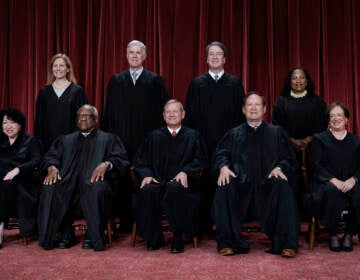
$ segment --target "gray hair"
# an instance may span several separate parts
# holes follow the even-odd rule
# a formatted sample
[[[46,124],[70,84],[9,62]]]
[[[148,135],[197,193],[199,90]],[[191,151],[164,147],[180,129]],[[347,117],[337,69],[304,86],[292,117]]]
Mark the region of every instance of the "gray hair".
[[[141,48],[144,54],[146,53],[146,47],[144,43],[140,41],[136,40],[132,40],[132,41],[128,43],[127,48],[127,52],[128,50],[131,46],[137,46]]]
[[[93,119],[98,119],[98,111],[96,107],[89,104],[86,104],[82,105],[78,110],[77,112],[78,114],[81,109],[91,110],[92,112]]]
[[[167,105],[178,103],[179,105],[180,103],[180,110],[183,111],[184,111],[184,109],[183,105],[179,100],[175,99],[171,99],[167,101],[164,106],[164,112]]]

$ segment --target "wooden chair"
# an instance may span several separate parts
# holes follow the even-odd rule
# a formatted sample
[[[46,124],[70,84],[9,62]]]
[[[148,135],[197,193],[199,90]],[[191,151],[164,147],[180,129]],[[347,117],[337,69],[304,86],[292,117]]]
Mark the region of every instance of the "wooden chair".
[[[133,222],[130,241],[130,245],[131,247],[135,247],[136,243],[137,232],[136,227],[136,221]],[[163,232],[168,231],[168,222],[164,213],[162,217],[162,222],[161,229]],[[132,179],[135,184],[136,184],[137,180],[135,171],[133,167],[131,167],[130,170]],[[194,248],[198,248],[198,238],[197,236],[193,236],[192,238],[193,242],[193,246]]]

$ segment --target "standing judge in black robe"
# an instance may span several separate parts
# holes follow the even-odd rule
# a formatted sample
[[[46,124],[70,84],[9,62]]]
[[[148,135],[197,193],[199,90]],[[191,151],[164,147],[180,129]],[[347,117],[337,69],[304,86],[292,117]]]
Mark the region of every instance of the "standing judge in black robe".
[[[161,116],[163,107],[168,98],[162,77],[143,68],[143,63],[146,57],[146,47],[142,42],[135,40],[129,43],[127,47],[127,59],[130,66],[130,69],[118,74],[112,76],[108,84],[106,100],[101,125],[102,129],[116,134],[122,139],[130,159],[132,159],[137,149],[149,132],[162,126],[163,122]]]
[[[199,133],[195,130],[180,125],[185,115],[182,104],[176,100],[169,100],[165,106],[163,115],[167,126],[152,132],[137,152],[134,162],[135,169],[141,180],[141,184],[134,201],[135,215],[138,235],[145,239],[149,250],[158,249],[163,243],[163,238],[161,230],[161,221],[163,210],[169,222],[169,229],[174,235],[170,252],[175,253],[183,252],[182,232],[192,237],[198,234],[198,211],[199,197],[198,193],[200,170],[207,166],[206,147]]]
[[[163,107],[168,97],[162,77],[143,68],[143,63],[146,58],[146,47],[141,41],[133,40],[127,45],[127,58],[130,69],[118,74],[112,76],[108,84],[105,104],[102,117],[101,128],[105,131],[114,133],[120,137],[123,141],[130,160],[133,160],[134,154],[149,132],[164,125],[161,116]],[[121,222],[121,229],[125,230],[130,229],[133,221],[131,213],[131,200],[133,189],[133,183],[129,173],[121,179],[122,185],[118,192],[119,209],[117,209]]]
[[[218,142],[226,131],[244,122],[244,117],[241,109],[243,104],[244,90],[240,79],[228,73],[224,72],[224,66],[227,56],[227,48],[221,43],[216,41],[209,44],[206,48],[207,63],[209,68],[208,72],[201,75],[192,80],[189,86],[186,99],[186,116],[185,121],[186,125],[199,131],[206,142],[208,154],[211,158]],[[201,190],[202,196],[202,211],[203,231],[208,232],[212,232],[212,224],[210,216],[211,203],[216,186],[213,184],[206,169],[204,175],[204,185]]]
[[[299,181],[296,188],[299,189],[298,201],[300,201],[303,194],[308,187],[307,179],[312,171],[308,168],[307,151],[308,146],[311,142],[314,134],[324,131],[327,125],[325,117],[326,105],[322,98],[314,93],[314,84],[308,72],[302,68],[297,67],[290,70],[287,76],[280,96],[276,99],[273,110],[272,117],[272,123],[283,127],[287,133],[295,149],[297,158],[298,165],[303,171],[303,181]],[[298,178],[301,179],[300,175]]]
[[[75,198],[79,196],[81,208],[85,218],[88,228],[83,245],[85,249],[92,248],[97,251],[105,250],[105,239],[104,230],[107,223],[110,204],[110,196],[112,191],[109,179],[118,172],[124,172],[129,164],[125,150],[121,141],[117,136],[96,129],[98,114],[95,107],[88,105],[83,105],[78,111],[78,127],[81,132],[76,132],[59,137],[53,144],[45,156],[42,168],[47,173],[40,199],[39,216],[39,244],[46,249],[53,248],[55,235],[60,230],[62,234],[61,240],[56,243],[57,248],[69,248],[75,243],[75,239],[72,224],[74,219],[73,206]]]
[[[325,117],[326,105],[323,99],[314,93],[314,87],[312,79],[306,70],[297,67],[290,70],[286,78],[281,95],[276,99],[273,110],[272,117],[273,124],[282,126],[288,134],[290,139],[296,150],[305,149],[312,140],[312,136],[316,133],[324,131],[327,125]]]
[[[207,63],[209,67],[208,73],[205,73],[191,81],[188,90],[186,100],[186,125],[197,130],[202,134],[207,145],[208,153],[210,157],[215,149],[218,142],[225,132],[234,127],[244,122],[244,117],[241,109],[243,104],[244,90],[240,79],[228,73],[224,72],[224,66],[227,55],[227,49],[221,42],[213,42],[206,47]]]
[[[310,187],[311,191],[310,202],[310,210],[328,230],[330,234],[329,246],[331,251],[352,251],[352,235],[359,233],[360,217],[360,186],[358,182],[360,175],[360,138],[348,132],[346,127],[349,117],[349,111],[345,105],[339,102],[335,102],[328,106],[327,114],[329,121],[329,130],[316,134],[310,147],[310,161],[313,166],[313,177]],[[346,207],[347,202],[349,214],[346,217],[345,221],[346,225],[342,243],[339,239],[337,230],[338,222],[340,221],[342,212]]]
[[[68,56],[60,53],[52,57],[48,74],[48,80],[46,85],[40,89],[37,99],[36,105],[35,124],[35,134],[43,143],[45,151],[47,151],[51,144],[58,136],[70,133],[77,130],[76,123],[76,112],[82,105],[87,103],[83,88],[76,84],[76,79],[73,72],[72,64]]]
[[[25,116],[19,111],[15,109],[7,109],[0,112],[0,119],[2,123],[2,129],[0,133],[0,246],[1,248],[4,227],[6,227],[9,219],[14,201],[18,197],[18,210],[20,231],[20,235],[24,237],[29,237],[33,235],[35,230],[36,207],[37,203],[36,186],[32,185],[33,181],[32,178],[33,172],[40,162],[40,148],[39,141],[34,137],[24,132],[25,128]]]
[[[240,233],[244,222],[259,219],[261,226],[272,242],[272,247],[268,252],[281,255],[285,257],[294,257],[298,246],[298,236],[299,228],[296,203],[292,186],[293,182],[295,155],[286,134],[281,127],[271,125],[263,122],[262,119],[266,109],[264,98],[255,92],[251,92],[246,98],[243,110],[248,122],[228,131],[219,143],[213,157],[213,168],[217,181],[218,186],[215,193],[213,204],[213,216],[216,227],[216,237],[218,244],[218,250],[221,255],[232,255],[236,253],[248,253],[249,245],[242,237]]]

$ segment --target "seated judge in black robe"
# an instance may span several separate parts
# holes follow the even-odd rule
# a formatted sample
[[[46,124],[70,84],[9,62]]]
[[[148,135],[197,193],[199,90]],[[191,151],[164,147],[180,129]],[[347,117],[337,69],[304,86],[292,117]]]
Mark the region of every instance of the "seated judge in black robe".
[[[208,156],[212,156],[218,142],[225,133],[228,130],[239,125],[244,122],[244,117],[241,109],[243,104],[244,92],[243,86],[239,78],[226,72],[224,68],[225,63],[228,58],[228,52],[226,47],[220,42],[215,41],[209,44],[206,48],[206,53],[208,68],[208,72],[201,75],[193,79],[188,87],[185,110],[186,110],[185,125],[191,128],[198,130],[203,137],[207,146]],[[216,186],[210,178],[209,170],[204,170],[203,179],[203,183],[201,188],[202,204],[201,218],[202,224],[201,226],[204,233],[213,233],[212,221],[210,215],[212,201]]]
[[[25,116],[19,111],[15,109],[8,109],[0,111],[0,119],[2,123],[2,129],[0,133],[0,247],[2,242],[3,230],[7,225],[12,208],[17,197],[18,212],[20,229],[20,235],[24,237],[31,237],[35,232],[36,221],[35,223],[37,201],[36,186],[32,184],[33,172],[40,162],[40,148],[39,141],[34,137],[24,132],[25,128]]]
[[[98,115],[96,108],[90,105],[83,105],[78,111],[78,127],[80,131],[62,136],[55,140],[45,157],[41,168],[47,173],[41,195],[38,217],[39,225],[39,244],[46,249],[54,248],[54,237],[59,230],[62,234],[61,239],[55,243],[57,248],[69,248],[75,243],[75,239],[72,225],[74,218],[75,197],[79,197],[81,208],[87,224],[88,228],[83,245],[85,249],[92,248],[97,251],[105,250],[105,239],[104,230],[107,223],[112,190],[109,179],[118,172],[124,172],[129,164],[125,150],[121,141],[117,136],[95,129]]]
[[[182,104],[176,100],[169,100],[165,106],[163,116],[168,126],[151,132],[146,140],[137,152],[134,162],[135,169],[141,180],[141,184],[134,201],[135,215],[138,235],[145,239],[149,250],[157,249],[164,243],[161,228],[162,213],[165,213],[169,223],[169,229],[174,235],[171,247],[171,253],[183,252],[182,232],[192,237],[198,234],[198,214],[199,198],[198,189],[200,181],[200,171],[207,166],[206,147],[199,133],[195,130],[180,125],[185,115]]]
[[[48,75],[48,80],[46,85],[40,89],[37,97],[35,119],[35,134],[43,143],[45,151],[47,151],[52,143],[58,136],[70,133],[77,130],[76,123],[76,114],[78,109],[83,105],[87,103],[84,91],[82,87],[76,84],[76,79],[74,75],[72,64],[68,56],[60,53],[53,56],[51,60]]]
[[[310,161],[313,167],[313,178],[310,186],[311,192],[310,210],[328,230],[330,234],[330,240],[329,244],[332,251],[352,251],[352,235],[359,233],[360,217],[360,186],[358,182],[360,175],[360,137],[347,132],[346,126],[349,118],[349,111],[343,103],[335,102],[328,106],[329,130],[316,134],[310,147]],[[346,217],[345,222],[346,223],[345,232],[341,243],[338,236],[337,230],[338,222],[340,221],[342,212],[346,207],[349,213]]]
[[[281,127],[268,124],[262,121],[266,109],[264,98],[255,92],[250,92],[246,98],[243,109],[247,122],[227,132],[218,145],[213,158],[213,165],[214,175],[217,179],[218,186],[215,193],[213,204],[213,217],[216,227],[216,237],[218,244],[218,250],[221,255],[232,255],[236,253],[247,253],[250,245],[241,237],[241,230],[244,222],[259,219],[261,226],[272,242],[272,247],[268,252],[288,257],[293,257],[298,247],[298,238],[299,226],[296,202],[292,185],[294,180],[294,169],[295,155],[286,134]]]

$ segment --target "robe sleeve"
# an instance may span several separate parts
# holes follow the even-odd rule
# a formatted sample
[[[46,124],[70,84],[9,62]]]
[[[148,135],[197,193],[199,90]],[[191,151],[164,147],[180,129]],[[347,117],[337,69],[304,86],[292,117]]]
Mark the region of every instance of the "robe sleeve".
[[[231,169],[231,158],[233,142],[233,134],[229,131],[228,131],[219,142],[214,153],[212,160],[212,174],[214,178],[217,178],[220,170],[222,167],[227,166]]]
[[[43,124],[45,120],[44,121],[45,116],[46,118],[44,110],[46,105],[45,102],[44,97],[45,91],[44,93],[41,89],[38,94],[38,95],[36,103],[35,122],[34,123],[34,133],[37,138],[41,140],[44,139],[44,129]]]
[[[193,148],[193,157],[191,161],[192,162],[187,163],[182,169],[187,175],[195,178],[199,178],[200,176],[200,171],[204,169],[208,166],[208,160],[206,148],[205,143],[203,139],[199,133],[197,131],[196,135],[195,144]]]
[[[326,104],[322,98],[318,97],[317,100],[318,100],[317,105],[317,110],[315,110],[316,117],[315,115],[313,119],[314,120],[311,132],[311,135],[314,135],[315,133],[319,133],[325,130],[326,130],[327,125],[326,122],[326,118],[325,114],[326,110]]]
[[[284,105],[280,96],[275,102],[273,109],[272,116],[272,122],[274,125],[278,125],[284,127],[285,127],[285,121],[286,119],[284,109]]]
[[[324,182],[328,182],[331,179],[336,177],[328,171],[324,166],[323,163],[325,151],[325,148],[321,141],[316,137],[315,136],[310,146],[309,155],[310,162],[312,166],[313,172],[313,177],[320,181]]]
[[[30,142],[28,147],[27,147],[29,155],[30,160],[17,166],[20,170],[20,174],[28,174],[34,170],[39,165],[40,161],[41,152],[40,151],[40,145],[38,139],[32,136],[29,140]]]
[[[277,128],[280,130],[279,151],[279,157],[280,161],[276,164],[276,166],[281,168],[283,172],[287,177],[291,177],[295,176],[295,170],[297,165],[295,153],[290,141],[286,134],[285,130],[280,127]]]
[[[105,105],[103,111],[101,123],[101,128],[105,131],[111,131],[112,127],[110,122],[112,114],[113,114],[112,109],[113,107],[114,109],[114,104],[118,104],[117,98],[117,94],[118,96],[120,91],[118,80],[117,82],[116,75],[112,76],[108,84]]]
[[[51,146],[47,152],[44,156],[41,166],[40,170],[43,175],[47,175],[47,168],[52,165],[56,167],[60,170],[62,162],[63,151],[64,149],[62,141],[62,137],[58,137],[52,144]]]
[[[149,136],[140,146],[134,158],[134,162],[133,163],[136,173],[140,178],[140,180],[141,180],[146,177],[155,177],[154,172],[152,168],[151,167],[151,142]]]
[[[106,154],[105,161],[109,161],[112,163],[113,167],[109,172],[110,174],[114,176],[117,172],[121,175],[124,175],[128,169],[130,164],[128,158],[125,148],[121,140],[118,136],[114,135],[112,135],[113,137],[110,146],[109,152]]]

